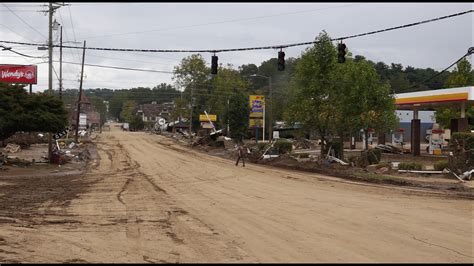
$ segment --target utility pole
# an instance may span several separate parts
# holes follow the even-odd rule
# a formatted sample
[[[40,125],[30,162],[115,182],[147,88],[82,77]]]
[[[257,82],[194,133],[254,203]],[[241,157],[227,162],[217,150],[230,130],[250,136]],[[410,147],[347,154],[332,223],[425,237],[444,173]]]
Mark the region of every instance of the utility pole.
[[[60,26],[60,57],[59,62],[60,60],[59,75],[59,96],[62,101],[62,44],[63,46],[62,37],[62,26]]]
[[[230,131],[229,120],[229,116],[227,116],[227,137],[230,137]],[[230,110],[229,106],[229,102],[230,104],[229,98],[227,98],[227,111],[229,114],[229,108]]]
[[[193,108],[193,101],[194,103],[193,93],[195,84],[193,84],[191,88],[191,100],[190,121],[189,129],[190,137],[190,142],[192,145],[192,124]]]
[[[79,89],[79,93],[77,111],[76,119],[75,138],[75,142],[78,143],[78,131],[79,127],[80,111],[81,104],[82,98],[82,89],[83,79],[84,65],[86,45],[86,41],[84,41],[83,52],[82,62],[81,71],[80,84]]]
[[[59,3],[55,3],[54,2],[55,6],[53,6],[53,2],[49,2],[49,7],[47,11],[41,11],[47,13],[48,11],[49,19],[49,23],[48,27],[49,31],[48,42],[48,47],[49,59],[48,66],[49,64],[48,71],[48,94],[52,95],[53,93],[52,89],[53,71],[53,44],[52,40],[53,20],[53,15],[54,11],[60,7],[65,5],[64,3],[60,4]],[[48,158],[50,162],[52,158],[52,136],[51,132],[48,132]]]
[[[270,143],[273,138],[273,129],[272,125],[273,121],[273,110],[272,112],[273,104],[273,100],[272,85],[272,81],[271,76],[268,77],[269,81],[269,92],[270,96],[269,121],[269,137],[268,139]]]
[[[48,79],[48,92],[51,96],[52,92],[52,70],[53,66],[52,64],[53,60],[52,55],[53,57],[52,35],[53,21],[53,13],[54,11],[52,2],[49,2],[49,29],[48,44],[49,58]],[[48,134],[48,158],[50,162],[52,158],[52,135],[50,131]]]

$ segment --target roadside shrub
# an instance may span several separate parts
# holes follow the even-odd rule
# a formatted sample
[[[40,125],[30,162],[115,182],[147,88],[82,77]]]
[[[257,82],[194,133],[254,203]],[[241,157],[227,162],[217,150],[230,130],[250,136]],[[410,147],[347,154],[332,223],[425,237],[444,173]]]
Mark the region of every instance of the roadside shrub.
[[[369,149],[369,154],[371,154],[371,156],[370,158],[369,156],[369,161],[372,156],[373,157],[375,157],[371,159],[374,160],[371,162],[375,163],[379,163],[381,159],[382,151],[378,149],[371,149],[370,151]]]
[[[134,116],[130,122],[129,125],[131,131],[133,131],[142,130],[145,126],[145,124],[141,117],[137,116]]]
[[[455,171],[459,174],[474,168],[474,133],[464,132],[456,132],[452,134],[452,136],[449,145],[450,151],[454,154],[449,160],[449,169]]]
[[[387,162],[383,162],[385,163],[380,163],[376,165],[376,169],[379,169],[385,167],[389,169],[393,168],[391,167],[391,163]]]
[[[464,132],[454,132],[451,137],[450,144],[450,148],[454,150],[458,150],[463,149],[467,150],[474,149],[474,133]]]
[[[437,171],[441,171],[445,169],[445,168],[449,168],[449,162],[446,160],[441,160],[443,161],[439,161],[434,164],[434,169]]]
[[[257,149],[260,151],[264,151],[265,150],[269,147],[269,143],[265,143],[259,142],[261,143],[258,143]]]
[[[410,163],[400,163],[398,167],[398,169],[403,170],[422,170],[422,165],[420,163],[412,162]]]
[[[279,139],[275,142],[274,147],[278,150],[279,154],[283,154],[290,153],[292,150],[292,143],[289,141],[285,139]]]
[[[381,151],[377,149],[369,149],[371,150],[363,151],[362,150],[361,155],[358,159],[356,164],[361,167],[366,167],[366,166],[379,163],[381,158]]]

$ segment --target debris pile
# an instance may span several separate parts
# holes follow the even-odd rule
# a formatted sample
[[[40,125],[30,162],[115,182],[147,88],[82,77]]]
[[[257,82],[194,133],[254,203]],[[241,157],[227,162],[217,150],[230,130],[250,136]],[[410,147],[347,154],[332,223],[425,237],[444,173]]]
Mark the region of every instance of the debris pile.
[[[310,140],[302,138],[298,138],[293,141],[293,145],[295,149],[309,149],[313,148],[313,145]]]
[[[194,141],[192,145],[195,146],[200,145],[204,146],[209,145],[214,142],[217,141],[218,137],[222,136],[223,135],[223,131],[222,129],[213,132],[208,135],[201,137],[200,137],[195,141]]]
[[[4,155],[1,151],[0,154],[0,169],[2,169],[2,167],[4,164],[6,160],[6,155]]]
[[[73,161],[71,160],[80,161],[85,159],[85,154],[86,150],[84,141],[77,144],[73,141],[68,144],[62,140],[56,140],[53,151],[51,159],[51,163],[61,165]]]
[[[394,146],[389,144],[390,145],[379,144],[374,148],[379,150],[383,151],[382,152],[398,154],[403,154],[403,151],[400,149]]]
[[[25,149],[31,146],[32,144],[47,143],[48,141],[47,137],[43,134],[39,133],[15,133],[15,134],[11,136],[3,141],[4,145],[13,144],[19,145],[22,149]]]
[[[2,149],[7,153],[16,153],[20,151],[21,149],[20,145],[15,144],[11,143],[10,143],[4,148]]]
[[[22,159],[15,157],[6,156],[3,162],[4,165],[13,166],[25,167],[30,165],[33,163],[27,160]]]

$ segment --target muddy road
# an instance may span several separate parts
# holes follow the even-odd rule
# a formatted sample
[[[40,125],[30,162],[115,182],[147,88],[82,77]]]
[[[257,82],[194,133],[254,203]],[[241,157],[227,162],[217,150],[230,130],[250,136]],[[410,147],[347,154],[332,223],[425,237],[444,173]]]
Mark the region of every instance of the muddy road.
[[[85,175],[73,175],[62,177],[40,177],[0,178],[0,262],[122,262],[126,263],[195,262],[473,262],[473,200],[451,198],[407,190],[346,183],[320,175],[277,169],[250,164],[237,167],[230,161],[189,150],[164,137],[137,132],[123,132],[112,126],[112,131],[102,133],[97,139],[97,159],[92,161]]]

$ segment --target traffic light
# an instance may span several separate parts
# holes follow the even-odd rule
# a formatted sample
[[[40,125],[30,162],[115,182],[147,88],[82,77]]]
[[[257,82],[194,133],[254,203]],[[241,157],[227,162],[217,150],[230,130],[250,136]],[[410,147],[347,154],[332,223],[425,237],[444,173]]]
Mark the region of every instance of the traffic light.
[[[340,43],[339,45],[338,43],[338,63],[344,63],[345,61],[346,49],[346,45],[344,43]]]
[[[211,74],[212,74],[216,75],[218,71],[218,57],[215,55],[212,56],[211,65]]]
[[[279,51],[281,52],[278,52],[278,71],[283,71],[285,68],[285,61],[284,56],[285,58],[285,53],[283,51]]]

